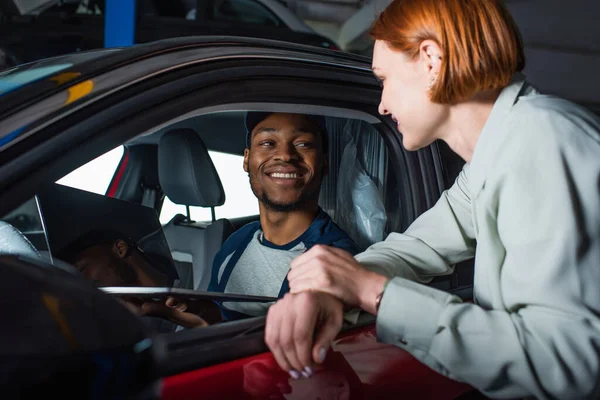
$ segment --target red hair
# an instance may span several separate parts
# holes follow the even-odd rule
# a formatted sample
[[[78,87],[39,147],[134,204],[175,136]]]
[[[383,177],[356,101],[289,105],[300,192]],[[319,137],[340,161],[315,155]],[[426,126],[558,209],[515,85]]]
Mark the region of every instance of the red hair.
[[[524,68],[525,60],[521,35],[513,18],[500,0],[394,0],[379,16],[369,32],[374,39],[387,42],[391,48],[402,52],[412,59],[418,56],[421,43],[425,40],[434,40],[442,50],[441,70],[431,90],[431,98],[434,103],[451,104],[470,98],[479,91],[500,89],[508,85],[513,75]]]

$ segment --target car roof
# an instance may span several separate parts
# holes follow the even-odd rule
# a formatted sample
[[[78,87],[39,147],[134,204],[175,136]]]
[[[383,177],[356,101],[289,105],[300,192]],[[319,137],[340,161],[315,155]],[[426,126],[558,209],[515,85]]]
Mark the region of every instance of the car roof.
[[[314,59],[321,57],[329,62],[340,63],[357,68],[370,69],[370,59],[363,56],[306,45],[260,38],[237,37],[229,36],[195,36],[161,40],[149,43],[139,44],[125,48],[111,49],[98,49],[40,60],[29,63],[4,71],[0,75],[0,82],[7,72],[14,72],[24,69],[30,69],[46,64],[51,60],[70,65],[69,70],[77,70],[77,79],[62,82],[53,78],[61,74],[62,70],[46,75],[48,79],[34,80],[11,91],[0,95],[2,102],[0,106],[0,120],[4,113],[16,105],[32,98],[37,99],[46,92],[52,92],[85,80],[97,75],[128,64],[132,64],[141,60],[170,52],[213,46],[224,48],[230,46],[239,46],[262,50],[265,56],[269,56],[273,50],[293,52],[295,57],[310,56]]]
[[[157,74],[177,68],[207,61],[240,59],[292,61],[356,71],[361,74],[370,76],[371,67],[369,58],[317,47],[263,39],[222,36],[218,37],[207,36],[170,39],[123,48],[118,51],[97,50],[60,57],[60,63],[72,65],[0,95],[0,149],[13,144],[31,134],[39,122],[73,109],[72,103],[77,100],[77,107],[94,101],[116,90],[122,89]],[[16,68],[33,68],[49,62],[42,60]]]

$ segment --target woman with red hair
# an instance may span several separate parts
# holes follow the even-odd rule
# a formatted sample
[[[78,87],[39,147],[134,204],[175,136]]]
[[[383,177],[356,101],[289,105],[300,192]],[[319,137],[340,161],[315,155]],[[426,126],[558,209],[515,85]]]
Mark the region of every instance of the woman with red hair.
[[[378,340],[399,346],[436,371],[472,385],[489,396],[505,398],[532,396],[540,398],[597,398],[600,391],[600,118],[572,102],[538,93],[520,73],[525,64],[522,41],[515,23],[500,0],[394,0],[376,21],[371,31],[375,41],[372,68],[383,87],[379,113],[390,116],[397,124],[404,145],[409,151],[423,148],[439,138],[467,162],[453,186],[443,194],[434,207],[419,217],[404,233],[393,233],[354,258],[342,250],[319,246],[293,260],[288,276],[291,292],[268,312],[265,340],[280,366],[292,374],[310,376],[315,363],[323,362],[328,347],[341,328],[344,307],[358,307],[377,316]],[[454,264],[475,257],[474,301],[463,303],[459,298],[426,285],[433,277],[452,273]]]

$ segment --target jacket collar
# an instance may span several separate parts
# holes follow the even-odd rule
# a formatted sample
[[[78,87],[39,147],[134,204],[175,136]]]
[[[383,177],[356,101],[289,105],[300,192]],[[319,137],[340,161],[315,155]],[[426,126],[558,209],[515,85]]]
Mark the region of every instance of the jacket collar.
[[[503,127],[504,123],[512,108],[516,103],[528,85],[523,74],[518,73],[513,76],[510,84],[501,91],[482,130],[474,151],[473,156],[469,165],[469,189],[473,197],[477,195],[484,185],[487,174],[493,165],[495,157],[500,146],[508,133]]]

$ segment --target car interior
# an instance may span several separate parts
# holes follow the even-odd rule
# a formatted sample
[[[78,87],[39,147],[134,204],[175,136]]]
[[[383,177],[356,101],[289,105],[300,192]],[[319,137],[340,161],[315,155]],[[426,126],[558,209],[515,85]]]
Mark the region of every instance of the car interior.
[[[154,232],[158,238],[150,244],[150,250],[177,269],[182,288],[206,292],[210,276],[213,258],[224,242],[234,231],[249,222],[258,220],[259,214],[222,217],[219,210],[235,193],[225,193],[224,185],[211,157],[215,152],[242,156],[245,146],[244,114],[247,110],[315,114],[325,115],[329,145],[329,172],[322,182],[319,204],[362,250],[386,237],[389,232],[404,230],[412,221],[414,212],[406,207],[405,197],[410,188],[397,156],[378,128],[381,121],[369,114],[354,110],[320,106],[257,103],[221,106],[197,110],[143,132],[123,145],[123,153],[108,185],[102,193],[93,193],[51,182],[39,189],[35,197],[1,219],[3,223],[0,229],[9,229],[17,239],[0,247],[0,254],[26,254],[43,259],[60,268],[75,270],[58,256],[62,247],[87,231],[101,227],[117,228],[125,231],[135,242]],[[182,342],[211,343],[211,348],[229,337],[255,332],[264,326],[264,316],[246,320],[215,324],[207,328],[180,330],[166,341],[170,350],[169,362],[162,365],[170,373],[185,370],[190,366]],[[456,267],[452,275],[434,279],[431,285],[469,299],[473,265],[466,263]],[[183,212],[177,213],[164,222],[160,223],[161,208],[168,201],[178,206]],[[462,167],[461,161],[445,165],[445,185],[449,186]],[[211,358],[205,355],[194,363],[208,363],[224,359],[231,350],[221,350]],[[210,217],[197,220],[193,219],[193,210],[208,209]],[[358,327],[373,322],[373,316],[364,314],[359,321]],[[242,170],[241,162],[226,168]],[[256,197],[252,196],[244,202],[257,202]],[[252,354],[254,344],[245,350]]]

